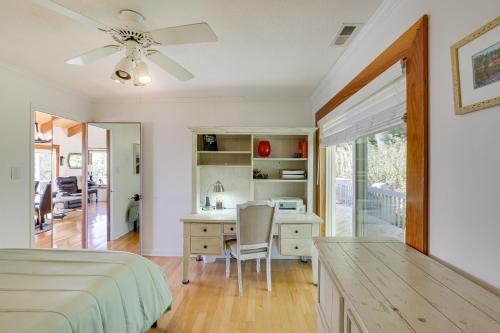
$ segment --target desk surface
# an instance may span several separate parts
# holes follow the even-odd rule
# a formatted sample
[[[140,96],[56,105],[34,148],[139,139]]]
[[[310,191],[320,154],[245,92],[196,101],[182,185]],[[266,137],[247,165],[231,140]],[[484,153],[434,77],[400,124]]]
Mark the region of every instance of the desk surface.
[[[236,209],[225,209],[221,210],[203,211],[199,213],[190,214],[186,215],[181,218],[181,222],[187,222],[192,223],[192,222],[215,223],[236,223]],[[297,214],[290,213],[286,214],[276,214],[276,223],[301,223],[318,224],[322,223],[322,219],[314,213],[301,213]]]
[[[315,238],[315,244],[319,252],[320,258],[329,274],[334,278],[370,332],[500,332],[500,298],[433,259],[400,242],[389,238]]]

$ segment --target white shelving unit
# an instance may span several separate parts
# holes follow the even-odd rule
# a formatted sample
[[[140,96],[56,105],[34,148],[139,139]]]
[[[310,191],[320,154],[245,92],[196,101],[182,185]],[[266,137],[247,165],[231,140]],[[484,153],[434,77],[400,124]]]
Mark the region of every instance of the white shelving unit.
[[[314,140],[315,128],[281,128],[207,127],[190,128],[193,134],[193,188],[192,209],[193,213],[200,212],[204,202],[208,187],[219,180],[225,187],[224,202],[225,208],[235,208],[236,204],[251,200],[261,200],[284,196],[303,198],[308,213],[313,211],[314,151]],[[280,169],[302,169],[306,171],[307,179],[281,179],[279,173]],[[203,151],[203,134],[216,134],[218,151]],[[257,149],[260,140],[269,140],[271,145],[271,153],[268,158],[259,157]],[[305,139],[308,144],[308,156],[299,158],[294,156],[298,151],[298,142]],[[253,169],[259,169],[269,175],[269,179],[253,179]]]

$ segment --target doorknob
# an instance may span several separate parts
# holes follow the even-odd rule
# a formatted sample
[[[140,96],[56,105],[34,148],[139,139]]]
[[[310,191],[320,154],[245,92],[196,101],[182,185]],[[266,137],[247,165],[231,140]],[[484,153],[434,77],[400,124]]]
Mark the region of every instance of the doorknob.
[[[134,194],[134,196],[129,198],[129,200],[131,200],[138,201],[142,199],[142,195],[136,194]]]

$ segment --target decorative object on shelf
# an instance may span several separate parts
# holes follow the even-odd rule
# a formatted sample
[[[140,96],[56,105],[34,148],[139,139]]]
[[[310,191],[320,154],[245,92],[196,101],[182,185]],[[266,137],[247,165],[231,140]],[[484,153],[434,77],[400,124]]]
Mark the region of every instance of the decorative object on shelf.
[[[492,107],[500,104],[500,35],[499,31],[500,21],[500,16],[473,32],[458,42],[451,46],[451,53],[455,110],[455,114],[459,115],[474,111]]]
[[[297,169],[281,169],[280,172],[281,179],[306,179],[306,174],[305,170]]]
[[[269,141],[267,140],[260,140],[258,146],[258,153],[260,157],[269,157],[271,152],[271,146]]]
[[[256,179],[268,179],[268,174],[262,172],[262,170],[258,169],[254,169],[253,172],[253,178]]]
[[[70,169],[81,169],[82,167],[82,154],[80,153],[69,153],[67,157],[67,162],[69,170]]]
[[[203,150],[206,151],[218,151],[217,142],[217,138],[215,134],[205,134],[202,136],[203,140]]]
[[[307,158],[308,156],[308,144],[307,140],[300,140],[298,143],[298,157],[301,158]]]
[[[216,181],[216,182],[210,185],[209,186],[206,193],[204,210],[208,210],[212,209],[211,203],[210,202],[209,193],[212,189],[212,192],[217,193],[218,193],[218,195],[216,195],[216,202],[215,209],[223,209],[223,202],[222,195],[219,195],[224,192],[224,188],[221,182],[220,181]]]

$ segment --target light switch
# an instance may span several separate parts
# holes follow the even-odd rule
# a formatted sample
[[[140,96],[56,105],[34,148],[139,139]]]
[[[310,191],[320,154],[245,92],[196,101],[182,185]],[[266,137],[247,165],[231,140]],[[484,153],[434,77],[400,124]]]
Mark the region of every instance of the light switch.
[[[21,178],[21,169],[18,167],[11,167],[11,180],[20,180]]]

